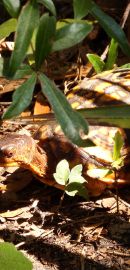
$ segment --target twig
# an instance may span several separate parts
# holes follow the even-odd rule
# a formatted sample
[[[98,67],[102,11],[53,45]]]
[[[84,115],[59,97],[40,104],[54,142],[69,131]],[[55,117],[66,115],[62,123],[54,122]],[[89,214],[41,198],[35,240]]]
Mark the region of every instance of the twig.
[[[122,18],[121,27],[123,29],[125,25],[129,15],[130,11],[130,3],[128,3],[126,7]]]
[[[111,251],[107,250],[106,252],[110,254],[116,255],[119,256],[130,257],[130,253],[128,254],[115,251]]]
[[[120,203],[121,203],[130,208],[130,204],[126,202],[119,197],[118,197]],[[117,198],[115,195],[116,194],[113,194],[110,190],[108,191],[110,195],[111,195],[115,198]]]

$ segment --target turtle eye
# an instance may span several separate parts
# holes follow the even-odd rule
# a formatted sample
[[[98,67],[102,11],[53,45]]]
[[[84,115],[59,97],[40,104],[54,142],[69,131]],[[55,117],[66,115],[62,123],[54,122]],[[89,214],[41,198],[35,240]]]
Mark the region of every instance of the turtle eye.
[[[10,158],[11,157],[13,156],[13,152],[9,151],[6,151],[6,157]]]
[[[13,148],[11,147],[7,147],[9,148],[2,149],[3,155],[8,158],[12,157],[13,155]]]

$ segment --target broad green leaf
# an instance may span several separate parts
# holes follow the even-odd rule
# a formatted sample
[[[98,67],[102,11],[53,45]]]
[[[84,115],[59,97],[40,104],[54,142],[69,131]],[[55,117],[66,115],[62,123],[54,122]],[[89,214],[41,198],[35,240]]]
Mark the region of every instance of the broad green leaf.
[[[105,70],[109,70],[113,68],[116,63],[116,61],[118,53],[118,43],[113,39],[112,39],[109,47],[107,60],[105,66],[104,70],[105,68]]]
[[[38,14],[38,9],[36,0],[32,0],[28,2],[27,3],[23,8],[21,12],[19,17],[18,22],[16,33],[15,43],[14,50],[11,56],[8,74],[6,74],[10,77],[13,77],[15,73],[21,64],[25,57],[27,49],[28,49],[31,39],[33,32],[39,20]]]
[[[128,69],[126,68],[130,69],[130,63],[128,63],[123,65],[119,68],[123,69],[125,68]]]
[[[119,131],[117,131],[113,139],[114,140],[113,155],[113,161],[117,161],[121,156],[121,148],[123,147],[124,141],[123,137]]]
[[[122,106],[106,106],[98,108],[94,108],[84,109],[77,110],[77,112],[81,114],[87,121],[90,125],[101,126],[114,126],[124,128],[129,128],[130,130],[130,106],[128,105],[124,105]],[[47,121],[54,124],[56,121],[55,116],[53,113],[49,113],[49,115],[42,115],[41,123],[45,123],[45,121]],[[32,121],[33,120],[30,120],[30,124]]]
[[[0,25],[0,40],[4,38],[4,39],[9,36],[12,32],[15,32],[17,24],[17,20],[15,19],[10,19]]]
[[[17,18],[19,14],[20,8],[20,0],[3,0],[4,5],[6,9],[11,16],[12,17]]]
[[[68,194],[70,196],[75,196],[77,194],[85,198],[86,199],[88,199],[88,195],[87,188],[82,184],[75,182],[71,183],[70,183],[66,186],[65,190],[66,194]]]
[[[92,30],[93,29],[92,25],[88,24],[80,23],[70,23],[70,24],[63,26],[65,27],[60,28],[56,31],[55,40],[52,47],[52,52],[61,50],[66,49],[75,45],[82,41]]]
[[[95,108],[83,109],[78,110],[83,117],[86,118],[90,125],[101,125],[112,126],[116,126],[124,128],[130,128],[130,106],[128,105],[123,105],[119,106],[104,106],[99,108]]]
[[[83,167],[82,164],[79,164],[77,165],[71,169],[71,174],[74,175],[81,175]]]
[[[56,30],[57,30],[64,27],[64,26],[68,25],[69,22],[67,22],[63,20],[64,21],[61,20],[59,21],[57,21],[56,24]]]
[[[86,186],[82,184],[81,186],[80,184],[78,191],[78,195],[82,197],[86,200],[90,199],[89,198],[87,187],[84,187]]]
[[[69,184],[68,184],[65,190],[65,193],[70,196],[74,197],[78,192],[77,187],[74,182]]]
[[[103,71],[105,64],[101,58],[97,55],[93,54],[87,54],[87,57],[90,62],[93,66],[97,74],[98,73],[99,73]]]
[[[13,79],[19,79],[27,76],[32,74],[34,72],[29,65],[25,64],[21,64],[20,68],[17,70]],[[9,58],[2,58],[1,56],[0,61],[0,76],[4,76],[5,72],[5,69],[6,71],[9,65]]]
[[[60,124],[63,131],[68,138],[74,143],[80,146],[86,146],[84,145],[92,146],[93,144],[90,140],[86,139],[82,139],[81,134],[87,134],[88,132],[88,127],[87,123],[81,116],[78,112],[74,112],[67,100],[61,91],[57,88],[55,84],[44,75],[40,73],[39,77],[39,81],[40,81],[43,94],[46,96],[52,107],[55,113],[56,118]]]
[[[97,23],[97,21],[84,20],[78,19],[62,19],[64,20],[60,19],[62,20],[58,20],[56,24],[56,28],[57,30],[64,27],[64,26],[74,23],[78,23],[86,25],[88,25],[88,24],[93,26],[94,23]]]
[[[6,70],[8,68],[9,62],[9,58],[5,58],[1,57],[0,60],[0,77],[3,77],[5,72],[3,71]]]
[[[81,174],[82,172],[83,167],[82,164],[78,164],[80,165],[77,165],[74,167],[72,169],[69,176],[69,183],[75,182],[83,184],[85,181],[86,183],[86,181]]]
[[[48,14],[44,14],[40,19],[39,27],[38,28],[36,38],[35,55],[36,66],[37,70],[40,68],[43,63],[43,62],[48,55],[51,50],[55,33],[56,25],[56,20],[54,16],[49,16]]]
[[[29,65],[25,64],[22,64],[18,70],[17,70],[15,74],[14,79],[19,79],[32,74],[34,72]]]
[[[74,18],[79,19],[81,19],[86,16],[89,12],[89,10],[87,4],[87,0],[79,0],[81,1],[77,0],[73,0],[73,6],[74,14]]]
[[[33,93],[36,81],[36,75],[34,72],[31,77],[24,83],[19,87],[16,89],[13,95],[13,100],[11,104],[5,113],[4,112],[3,119],[9,119],[13,117],[17,116],[22,112],[30,105],[33,95]]]
[[[89,11],[98,21],[104,29],[108,35],[114,39],[119,43],[119,45],[124,53],[125,54],[129,56],[130,56],[130,46],[124,32],[123,31],[119,25],[115,20],[108,15],[103,12],[100,8],[94,1],[89,0],[85,1],[87,2],[86,4],[88,7]]]
[[[32,270],[33,267],[31,261],[22,254],[22,252],[18,251],[17,250],[13,244],[9,243],[0,243],[0,269],[3,270]]]
[[[69,165],[68,161],[66,160],[61,160],[58,164],[56,168],[56,173],[53,174],[54,177],[57,183],[61,185],[66,185],[69,177],[70,172]]]
[[[35,28],[32,36],[31,41],[26,54],[28,55],[26,56],[31,55],[32,55],[34,59],[35,46],[36,44],[36,37],[39,24],[39,22],[36,28]]]
[[[73,182],[82,184],[86,182],[86,181],[83,176],[76,174],[75,175],[73,174],[74,175],[70,174],[69,179],[69,183],[73,183]]]
[[[56,16],[56,10],[54,4],[52,0],[38,0],[38,2],[42,4],[55,16]]]

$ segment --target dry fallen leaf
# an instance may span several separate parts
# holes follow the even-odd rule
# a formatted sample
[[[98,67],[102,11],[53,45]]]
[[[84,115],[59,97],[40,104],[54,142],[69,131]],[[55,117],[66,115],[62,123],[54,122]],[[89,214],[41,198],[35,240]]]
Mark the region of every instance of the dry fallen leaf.
[[[28,209],[28,207],[25,207],[11,211],[9,211],[1,213],[0,212],[0,216],[4,218],[12,218],[17,216],[24,212]]]
[[[38,93],[34,107],[34,115],[43,114],[49,113],[51,109],[50,108],[50,107],[44,97],[42,93]]]

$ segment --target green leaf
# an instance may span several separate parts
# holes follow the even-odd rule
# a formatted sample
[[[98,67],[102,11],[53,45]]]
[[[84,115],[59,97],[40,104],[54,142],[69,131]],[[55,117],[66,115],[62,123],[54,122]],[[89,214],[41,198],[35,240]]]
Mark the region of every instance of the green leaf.
[[[29,65],[25,64],[22,64],[18,70],[17,70],[15,74],[14,79],[19,79],[32,74],[34,72]]]
[[[74,182],[69,184],[68,184],[65,190],[65,193],[70,196],[74,197],[78,192],[76,184]]]
[[[40,68],[43,63],[43,62],[48,55],[51,50],[51,49],[53,42],[54,37],[56,28],[56,20],[54,16],[51,16],[51,18],[48,14],[44,14],[40,19],[40,21],[36,37],[36,43],[35,58],[37,71]],[[42,47],[41,45],[42,43]]]
[[[71,169],[71,175],[81,175],[83,167],[82,164],[79,164],[77,165]]]
[[[87,188],[83,185],[80,185],[78,189],[78,195],[82,197],[86,200],[88,200],[89,199],[88,192]]]
[[[53,174],[54,177],[57,183],[61,185],[66,185],[69,177],[70,172],[69,165],[68,161],[66,160],[61,160],[58,164],[56,168],[56,173]]]
[[[33,71],[30,66],[26,64],[22,64],[15,74],[14,78],[12,79],[19,79],[32,74],[33,72]],[[7,70],[9,63],[9,58],[2,58],[1,56],[0,61],[0,76],[4,76],[5,72],[5,70]]]
[[[61,50],[66,49],[75,45],[82,41],[92,30],[93,28],[91,24],[77,23],[71,23],[67,25],[66,25],[61,28],[60,28],[56,31],[55,40],[52,47],[52,52]]]
[[[130,56],[130,46],[124,32],[123,31],[119,25],[115,20],[103,12],[96,3],[90,0],[87,0],[87,5],[89,9],[89,11],[98,21],[104,29],[108,35],[109,36],[116,40],[124,53],[125,54],[128,56]]]
[[[9,65],[9,58],[5,58],[1,57],[0,60],[0,76],[3,77],[4,77],[4,72],[5,74],[4,70],[8,70],[7,69]]]
[[[82,184],[86,182],[86,181],[83,176],[76,174],[78,175],[71,175],[70,173],[69,182],[69,183],[73,183],[73,182]]]
[[[34,56],[36,41],[36,37],[39,24],[39,22],[36,28],[35,28],[31,39],[30,44],[29,46],[26,55],[27,53],[27,57],[29,55],[30,56],[31,55],[35,61]]]
[[[20,6],[20,0],[3,0],[4,5],[6,9],[11,16],[12,17],[17,18],[19,14]]]
[[[121,148],[123,147],[124,141],[123,137],[119,131],[117,131],[113,139],[114,140],[113,155],[113,161],[117,161],[121,156]]]
[[[17,24],[17,20],[15,19],[10,19],[0,25],[0,40],[7,37],[13,32],[15,32]]]
[[[87,5],[87,1],[85,0],[79,0],[81,1],[77,0],[73,0],[73,6],[74,14],[74,18],[78,19],[82,19],[84,17],[89,13],[89,10]]]
[[[76,182],[82,184],[87,181],[82,177],[84,176],[81,176],[83,166],[82,168],[82,164],[78,164],[80,165],[77,165],[74,167],[72,169],[69,176],[69,183]]]
[[[86,25],[88,25],[88,24],[93,26],[95,22],[97,23],[97,21],[94,22],[95,21],[85,20],[78,19],[74,19],[70,18],[72,19],[62,19],[58,20],[56,24],[56,28],[57,30],[64,27],[64,26],[74,23],[78,23]]]
[[[4,112],[3,119],[9,119],[13,117],[17,116],[27,108],[31,102],[33,95],[33,93],[36,81],[36,75],[34,72],[31,77],[24,83],[19,87],[15,91],[13,95],[13,100],[11,104],[5,113]]]
[[[44,75],[40,73],[39,78],[43,94],[45,95],[52,106],[53,109],[56,117],[61,126],[62,129],[66,136],[74,143],[80,146],[86,146],[84,145],[92,146],[93,144],[90,140],[84,139],[81,138],[81,132],[86,135],[88,132],[88,127],[87,123],[81,116],[78,112],[74,112],[67,100],[61,91],[57,88],[55,84]]]
[[[73,183],[69,183],[66,187],[65,190],[66,194],[68,194],[70,196],[75,196],[77,194],[85,198],[86,199],[88,199],[88,193],[86,187],[82,184],[75,182],[71,182]]]
[[[130,106],[128,105],[123,105],[119,106],[105,106],[96,108],[80,109],[76,111],[79,113],[80,113],[80,115],[86,119],[89,124],[89,125],[96,126],[114,126],[124,128],[129,128],[130,130]],[[48,115],[43,115],[42,118],[43,124],[45,121],[49,121],[54,123],[56,122],[55,115],[52,113],[51,113],[49,118],[48,119]]]
[[[126,69],[130,69],[130,63],[128,63],[123,65],[119,68],[124,69],[125,68]]]
[[[2,56],[0,59],[0,77],[4,76],[3,75],[3,70],[4,62],[4,58]]]
[[[113,162],[112,163],[112,167],[116,169],[117,170],[119,170],[124,164],[124,157],[120,157],[122,158],[119,158]]]
[[[23,8],[21,12],[18,20],[18,24],[17,26],[15,43],[14,50],[11,56],[8,74],[6,74],[10,77],[13,77],[15,73],[24,59],[26,54],[26,52],[29,46],[29,44],[31,40],[32,35],[37,23],[38,23],[38,9],[36,0],[32,0],[28,2],[27,3]]]
[[[124,53],[125,54],[129,56],[130,56],[130,46],[126,37],[123,31],[119,25],[115,20],[103,12],[100,8],[95,2],[91,0],[86,0],[88,1],[83,0],[77,1],[79,0],[73,0],[74,12],[76,18],[81,18],[88,14],[89,11],[98,21],[104,29],[108,35],[109,36],[116,40]]]
[[[116,63],[116,61],[118,53],[118,43],[113,39],[112,39],[109,47],[107,61],[105,65],[105,69],[104,67],[105,70],[109,70],[113,68],[115,63]]]
[[[130,106],[128,105],[122,105],[120,106],[104,106],[99,108],[95,108],[83,109],[78,110],[81,115],[85,118],[87,118],[87,121],[92,125],[99,125],[116,126],[124,128],[130,128]]]
[[[93,66],[97,74],[98,73],[99,73],[103,71],[105,64],[101,58],[97,55],[93,54],[87,54],[88,59]]]
[[[32,270],[33,267],[31,261],[28,260],[22,253],[23,252],[17,251],[17,250],[13,244],[9,243],[0,243],[0,269],[3,270],[24,270]]]
[[[55,16],[56,16],[56,10],[54,4],[52,0],[38,0],[38,2],[42,4]]]

